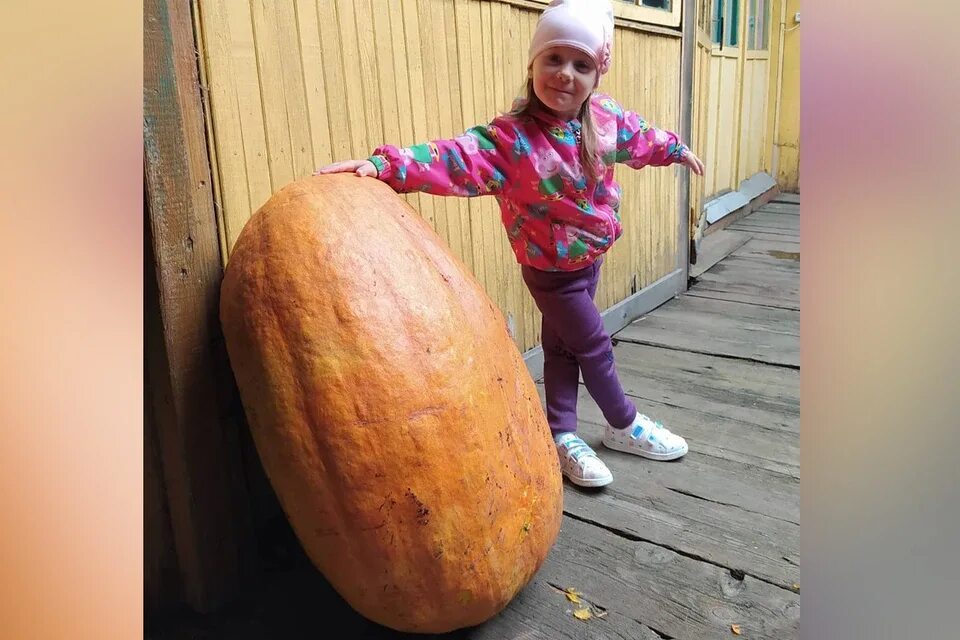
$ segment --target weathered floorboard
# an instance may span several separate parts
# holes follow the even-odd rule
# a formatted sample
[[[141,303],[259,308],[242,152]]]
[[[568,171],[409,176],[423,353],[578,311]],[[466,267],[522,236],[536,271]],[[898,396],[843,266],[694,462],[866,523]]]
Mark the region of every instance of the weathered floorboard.
[[[800,194],[790,193],[779,193],[771,202],[785,203],[789,203],[799,205],[800,203]]]
[[[709,563],[687,557],[655,544],[627,539],[568,517],[563,522],[561,536],[538,577],[553,584],[575,587],[593,603],[638,621],[664,636],[688,639],[729,637],[731,624],[738,623],[745,637],[781,638],[796,637],[799,623],[799,595],[790,591],[747,576],[740,579],[729,571]]]
[[[797,560],[799,545],[798,509],[799,501],[799,435],[762,428],[728,419],[708,418],[696,412],[638,401],[638,410],[660,420],[689,440],[692,453],[678,463],[659,463],[606,449],[600,443],[604,420],[597,406],[583,390],[579,399],[580,435],[594,448],[615,474],[614,484],[600,492],[578,489],[568,483],[564,509],[569,513],[665,546],[694,557],[701,557],[731,569],[737,569],[787,588],[800,580]],[[776,500],[793,506],[786,509],[771,503],[770,484],[775,485]],[[719,487],[732,481],[737,485],[733,492]]]
[[[799,622],[799,594],[755,577],[639,540],[633,534],[621,535],[565,515],[558,540],[535,578],[501,613],[480,626],[441,635],[399,634],[366,620],[349,608],[317,571],[299,559],[298,566],[265,583],[260,592],[220,618],[211,616],[180,621],[166,629],[149,629],[145,636],[153,640],[250,640],[271,637],[294,638],[329,638],[333,619],[340,629],[337,637],[373,640],[392,638],[418,639],[437,638],[481,640],[657,640],[663,636],[681,638],[715,638],[728,633],[730,624],[740,624],[743,632],[754,638],[781,638],[794,636]],[[572,615],[579,606],[591,607],[599,615],[582,622]],[[569,602],[562,589],[577,589],[584,604]]]
[[[744,233],[749,233],[754,240],[767,240],[776,242],[791,243],[799,246],[800,240],[799,234],[786,235],[782,233],[768,233],[765,231],[760,231],[755,228],[747,231],[738,231]]]
[[[799,262],[800,258],[800,250],[799,243],[788,240],[771,240],[752,237],[749,241],[737,249],[731,254],[740,257],[770,257],[781,260],[785,260]]]
[[[766,212],[759,210],[734,223],[729,227],[750,226],[768,228],[778,230],[782,230],[799,233],[800,229],[800,219],[799,215],[785,215],[780,213]]]
[[[799,479],[799,434],[781,429],[769,428],[738,420],[632,397],[639,411],[663,423],[673,430],[683,435],[695,450],[702,454],[762,468],[777,474]],[[584,388],[579,398],[579,418],[587,437],[594,433],[592,425],[604,426],[606,422],[595,403]],[[597,444],[600,439],[600,429],[595,431]]]
[[[687,294],[789,309],[799,310],[799,275],[796,268],[790,269],[780,265],[766,265],[760,269],[755,261],[736,256],[730,256],[699,277],[698,281],[688,290]]]
[[[755,234],[763,234],[771,236],[777,236],[783,239],[790,239],[799,242],[800,232],[799,230],[777,227],[766,225],[753,224],[748,221],[746,222],[739,222],[726,228],[735,231]]]
[[[798,311],[753,305],[743,303],[690,296],[681,297],[657,309],[627,326],[615,335],[618,340],[704,353],[742,358],[765,363],[798,367],[800,363],[799,345],[800,315]]]
[[[772,201],[761,206],[757,211],[760,212],[793,215],[800,215],[800,208],[798,204],[784,203]]]
[[[696,412],[708,417],[728,418],[770,429],[799,433],[800,402],[799,395],[799,371],[791,368],[770,366],[746,361],[621,342],[614,349],[620,379],[626,393],[634,397]]]
[[[751,239],[750,234],[723,229],[706,237],[702,242],[696,265],[691,266],[689,273],[690,277],[696,277],[703,273],[726,257],[734,252]]]

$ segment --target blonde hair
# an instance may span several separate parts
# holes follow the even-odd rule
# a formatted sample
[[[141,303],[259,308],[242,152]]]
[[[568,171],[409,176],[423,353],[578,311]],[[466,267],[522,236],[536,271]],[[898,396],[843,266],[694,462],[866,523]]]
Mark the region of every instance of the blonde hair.
[[[603,174],[605,166],[597,151],[597,136],[590,105],[593,94],[591,94],[581,106],[578,116],[581,126],[580,161],[585,174],[590,180],[595,182],[600,180]],[[524,87],[521,91],[523,98],[508,114],[515,116],[525,115],[533,108],[547,110],[547,108],[537,96],[533,88],[533,78],[528,78]]]

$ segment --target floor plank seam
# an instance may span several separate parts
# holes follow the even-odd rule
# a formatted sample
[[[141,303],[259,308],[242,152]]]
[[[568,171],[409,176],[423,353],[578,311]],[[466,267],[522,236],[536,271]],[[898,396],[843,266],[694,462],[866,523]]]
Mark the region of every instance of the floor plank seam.
[[[797,474],[787,473],[749,462],[738,460],[734,460],[720,456],[711,454],[699,449],[696,449],[692,452],[698,455],[728,462],[735,462],[758,469],[761,469],[769,473],[781,476],[790,481],[794,481],[799,484],[800,479],[799,474],[799,467],[797,467]],[[753,455],[753,458],[764,460],[770,463],[778,465],[785,465],[790,464],[783,462]],[[745,456],[750,456],[750,454],[727,448],[726,450]],[[688,442],[696,444],[696,440],[687,437]],[[721,447],[717,447],[722,451],[725,450]]]
[[[724,420],[731,420],[738,423],[752,427],[756,427],[763,430],[772,432],[794,434],[799,437],[799,430],[791,429],[788,427],[779,428],[735,418],[711,412],[684,406],[669,402],[646,397],[635,393],[627,392],[626,395],[631,398],[654,404],[661,405],[677,410],[693,412],[701,415]],[[582,421],[605,429],[605,424],[601,424],[588,420],[582,420]]]
[[[639,620],[631,617],[631,619],[650,630],[658,636],[663,640],[674,640],[674,637],[669,635],[664,632],[649,625],[645,624]]]
[[[685,490],[663,485],[664,488],[670,491],[696,499],[715,504],[732,508],[738,509],[744,512],[762,516],[799,527],[800,523],[791,520],[749,509],[742,506],[711,499],[701,496]]]
[[[792,233],[781,233],[773,229],[777,228],[767,228],[752,226],[752,228],[746,227],[740,227],[732,226],[730,229],[735,231],[747,233],[763,233],[769,235],[781,236],[787,238],[796,238],[800,235]]]
[[[665,344],[633,338],[621,338],[613,337],[613,346],[616,346],[618,342],[623,342],[666,349],[671,350],[710,356],[727,359],[755,363],[770,366],[791,369],[799,371],[801,366],[784,363],[778,363],[751,357],[741,356],[711,352],[711,351],[677,347]]]
[[[665,543],[660,543],[653,540],[644,538],[628,531],[574,514],[564,510],[564,515],[573,519],[605,530],[625,539],[635,542],[641,542],[666,549],[683,557],[717,567],[726,571],[734,578],[742,581],[746,576],[792,593],[797,593],[792,586],[777,582],[741,569],[732,568],[698,554],[686,551]]]
[[[801,311],[799,307],[789,306],[762,304],[720,297],[716,295],[703,295],[691,289],[686,292],[683,295],[691,296],[716,300],[721,300],[729,302],[740,302],[744,304],[749,304],[758,307],[785,310]],[[722,292],[708,289],[704,290],[715,293],[724,293]]]
[[[693,295],[689,290],[680,294],[666,303],[655,309],[639,317],[633,322],[639,322],[645,318],[652,317],[658,309],[666,308],[668,304],[672,303],[676,300],[681,300],[684,296]],[[736,304],[760,307],[769,307],[769,306],[741,300],[724,300],[712,297],[708,300],[714,300]],[[701,277],[691,277],[691,286],[700,282]],[[703,300],[705,296],[694,296]],[[773,307],[782,310],[780,307]],[[709,273],[709,270],[703,273]]]

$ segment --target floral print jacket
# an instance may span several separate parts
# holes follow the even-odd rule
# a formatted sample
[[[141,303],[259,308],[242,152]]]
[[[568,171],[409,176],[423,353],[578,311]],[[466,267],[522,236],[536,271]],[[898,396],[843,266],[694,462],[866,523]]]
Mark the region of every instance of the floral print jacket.
[[[608,95],[593,94],[590,107],[597,134],[597,151],[603,163],[602,177],[595,182],[584,175],[579,158],[580,120],[563,120],[543,110],[531,110],[520,116],[504,114],[486,125],[475,126],[451,140],[437,140],[404,148],[387,145],[378,147],[370,158],[378,170],[378,176],[396,191],[472,197],[492,194],[500,205],[502,221],[518,263],[546,271],[570,271],[586,267],[607,251],[622,232],[620,214],[621,189],[614,179],[613,165],[619,162],[636,169],[649,165],[666,166],[679,161],[686,148],[675,133],[654,128],[634,112],[626,111]]]

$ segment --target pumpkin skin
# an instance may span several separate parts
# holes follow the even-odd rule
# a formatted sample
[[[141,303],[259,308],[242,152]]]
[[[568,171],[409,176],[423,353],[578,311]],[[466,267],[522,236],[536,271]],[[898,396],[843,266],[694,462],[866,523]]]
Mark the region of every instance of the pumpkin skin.
[[[537,572],[557,538],[562,514],[562,481],[557,456],[537,391],[500,313],[473,276],[415,211],[383,182],[347,173],[300,179],[277,192],[245,225],[229,258],[221,288],[220,315],[228,353],[258,454],[291,526],[314,565],[353,609],[371,620],[400,631],[438,633],[478,624],[500,612]]]

